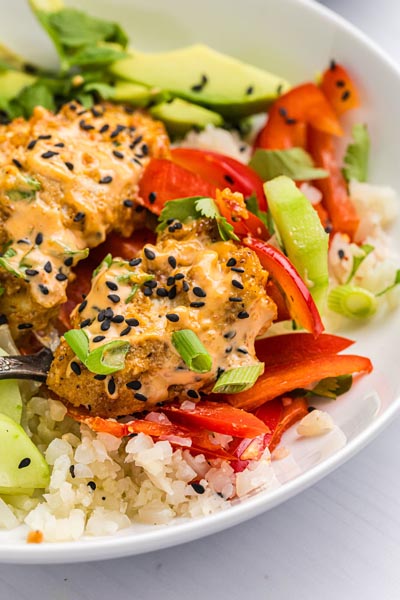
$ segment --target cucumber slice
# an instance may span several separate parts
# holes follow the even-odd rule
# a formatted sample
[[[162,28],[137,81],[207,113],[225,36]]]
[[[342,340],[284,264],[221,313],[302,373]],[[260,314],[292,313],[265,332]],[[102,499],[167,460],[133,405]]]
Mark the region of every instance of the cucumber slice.
[[[279,176],[265,183],[264,187],[268,202],[268,206],[287,255],[309,288],[314,300],[320,309],[325,306],[328,284],[328,241],[329,237],[322,226],[318,215],[307,198],[302,194],[291,179],[285,176]]]
[[[0,494],[26,494],[30,488],[44,488],[48,486],[50,476],[49,468],[43,456],[32,442],[21,426],[6,415],[0,413],[0,446],[3,450],[0,453]]]
[[[21,421],[22,407],[22,400],[17,380],[2,380],[0,383],[0,413],[5,414],[18,423]],[[0,348],[0,356],[7,356],[7,352]]]

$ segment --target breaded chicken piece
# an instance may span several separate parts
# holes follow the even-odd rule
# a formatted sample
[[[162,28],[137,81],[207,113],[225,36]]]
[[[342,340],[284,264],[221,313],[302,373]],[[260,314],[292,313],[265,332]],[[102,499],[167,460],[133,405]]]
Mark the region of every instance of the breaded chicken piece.
[[[0,312],[7,316],[14,336],[32,327],[39,332],[45,329],[66,298],[65,292],[72,266],[87,255],[88,250],[102,243],[110,231],[117,231],[123,236],[129,236],[138,224],[143,224],[143,214],[136,211],[135,201],[138,193],[138,183],[144,168],[151,157],[167,157],[169,153],[169,141],[162,124],[139,111],[134,112],[121,106],[106,104],[86,110],[76,103],[69,103],[56,115],[38,106],[29,121],[19,118],[0,128],[0,241],[2,252],[0,259],[0,284],[5,290],[0,299]]]
[[[263,270],[255,253],[232,241],[221,241],[214,221],[203,220],[172,224],[164,233],[160,234],[156,245],[147,244],[137,258],[129,263],[120,259],[106,260],[93,280],[91,290],[84,302],[72,313],[73,327],[85,331],[88,340],[90,352],[113,341],[127,342],[124,368],[110,375],[96,375],[81,364],[63,337],[54,358],[47,382],[50,389],[63,399],[76,406],[85,405],[93,415],[113,417],[150,409],[158,403],[171,401],[177,397],[181,399],[197,399],[200,391],[209,392],[222,372],[236,367],[257,364],[254,347],[255,338],[269,327],[276,314],[276,307],[264,291],[268,273]],[[198,373],[189,369],[172,343],[172,332],[189,329],[196,334],[212,358],[212,368],[208,373]]]

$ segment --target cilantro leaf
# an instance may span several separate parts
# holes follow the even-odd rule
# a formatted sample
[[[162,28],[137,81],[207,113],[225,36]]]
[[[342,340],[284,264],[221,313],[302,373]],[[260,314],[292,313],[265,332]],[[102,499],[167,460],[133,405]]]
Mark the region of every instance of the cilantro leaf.
[[[83,66],[100,65],[106,65],[125,57],[126,53],[110,45],[103,45],[101,46],[86,46],[80,51],[73,54],[69,61],[70,65],[79,65]]]
[[[308,394],[309,395],[320,396],[328,398],[334,399],[338,396],[343,394],[351,388],[353,379],[351,375],[342,375],[337,377],[329,377],[321,380]]]
[[[268,181],[280,175],[285,175],[295,180],[308,180],[326,178],[328,175],[327,171],[315,167],[311,157],[304,149],[297,147],[281,150],[269,150],[257,149],[249,162],[249,166],[260,176],[263,181]]]
[[[255,215],[263,222],[265,226],[269,229],[269,224],[268,212],[261,211],[258,205],[257,196],[254,194],[249,197],[245,199],[246,207],[251,213]]]
[[[379,297],[383,295],[394,288],[395,287],[400,284],[400,270],[399,268],[396,272],[394,280],[394,282],[386,288],[380,292],[376,294],[375,293],[376,297]]]
[[[354,141],[348,145],[345,155],[343,173],[347,181],[354,180],[364,182],[367,180],[370,145],[370,137],[366,125],[360,124],[355,124],[352,129],[352,136]]]
[[[215,219],[221,239],[224,241],[231,239],[238,241],[239,239],[234,232],[234,228],[220,213],[213,199],[206,197],[197,196],[174,200],[166,203],[159,218],[159,223],[157,227],[157,231],[162,231],[167,227],[169,219],[174,219],[185,222],[191,219],[207,218],[211,219]]]

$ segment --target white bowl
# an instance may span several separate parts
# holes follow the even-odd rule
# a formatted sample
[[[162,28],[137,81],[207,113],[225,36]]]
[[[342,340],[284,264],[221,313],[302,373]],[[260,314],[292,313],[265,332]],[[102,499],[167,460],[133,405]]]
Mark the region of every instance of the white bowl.
[[[389,58],[360,32],[330,11],[308,0],[247,0],[243,2],[227,0],[113,0],[80,0],[76,5],[100,16],[118,21],[128,30],[133,45],[146,50],[161,50],[201,41],[215,48],[276,72],[294,83],[309,80],[333,58],[349,67],[356,74],[365,106],[355,117],[367,122],[372,136],[371,181],[391,185],[400,191],[400,174],[396,149],[399,119],[400,73]],[[26,544],[23,529],[0,533],[0,561],[20,563],[50,563],[95,560],[142,553],[186,542],[227,528],[274,507],[308,487],[348,459],[364,446],[387,425],[400,406],[400,378],[395,354],[400,330],[400,311],[366,326],[350,329],[345,333],[358,341],[351,351],[369,356],[373,361],[375,368],[373,373],[357,382],[349,393],[326,405],[347,439],[337,431],[326,437],[311,441],[296,439],[295,431],[289,431],[284,438],[285,445],[290,447],[298,465],[298,471],[294,477],[275,490],[256,493],[222,512],[196,520],[176,521],[167,526],[153,526],[135,525],[112,537],[86,539],[78,542],[35,545]],[[32,60],[53,62],[54,52],[22,2],[15,3],[11,12],[8,0],[0,0],[3,41]],[[400,241],[400,228],[398,224],[392,233]]]

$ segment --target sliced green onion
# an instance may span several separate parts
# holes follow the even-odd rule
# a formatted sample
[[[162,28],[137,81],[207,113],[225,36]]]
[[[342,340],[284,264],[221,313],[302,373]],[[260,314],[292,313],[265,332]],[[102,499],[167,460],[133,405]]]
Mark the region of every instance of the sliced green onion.
[[[360,249],[364,251],[364,254],[360,256],[354,256],[353,259],[353,264],[351,272],[346,282],[347,285],[351,280],[352,280],[359,268],[362,263],[366,258],[375,248],[375,247],[369,244],[365,244],[360,246]]]
[[[210,371],[212,367],[212,359],[196,334],[192,330],[186,329],[184,330],[176,331],[172,333],[172,343],[184,361],[191,371],[202,373],[205,373]]]
[[[17,253],[13,248],[9,247],[3,254],[0,258],[0,267],[7,271],[13,275],[18,278],[23,278],[23,273],[19,270],[13,267],[10,263],[8,259],[13,258]]]
[[[78,330],[74,329],[64,333],[64,338],[77,357],[84,363],[85,363],[87,357],[89,352],[89,341],[87,336],[84,330],[80,329]]]
[[[251,388],[255,383],[264,370],[264,363],[259,363],[255,365],[239,367],[224,372],[219,378],[214,386],[212,392],[217,393],[237,393],[245,391]]]
[[[105,267],[109,268],[112,264],[113,260],[111,253],[110,253],[106,255],[102,261],[98,266],[93,272],[92,277],[92,279],[96,277],[103,268]]]
[[[328,305],[329,309],[348,318],[361,319],[367,318],[371,316],[376,312],[377,306],[377,301],[375,296],[368,290],[357,286],[347,285],[340,285],[333,289],[328,296]]]
[[[132,287],[130,292],[128,296],[125,301],[126,304],[130,303],[137,292],[139,288],[139,286],[138,284],[134,284]]]
[[[400,284],[400,269],[396,271],[396,273],[395,278],[393,283],[378,293],[377,292],[376,297],[379,297],[385,294],[389,291],[393,289],[395,287]]]
[[[125,357],[130,347],[129,342],[115,340],[107,343],[89,353],[84,363],[88,370],[93,373],[106,375],[123,369],[125,364]]]

